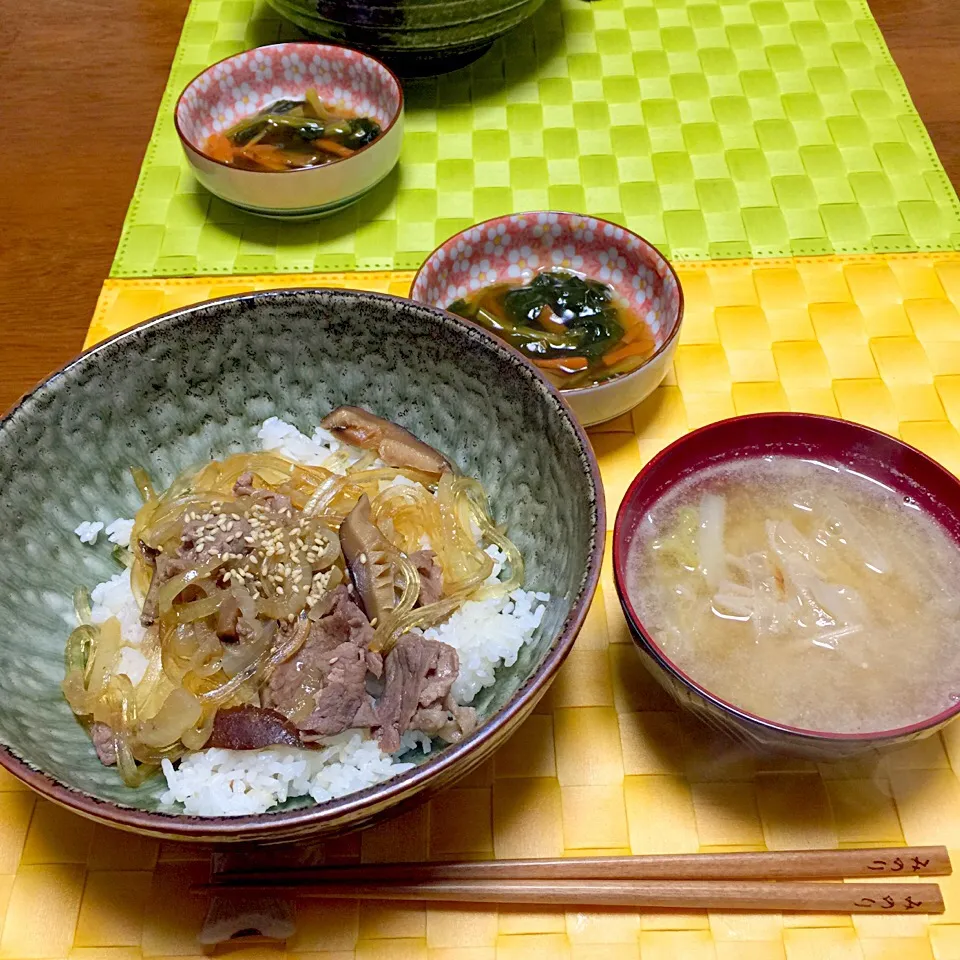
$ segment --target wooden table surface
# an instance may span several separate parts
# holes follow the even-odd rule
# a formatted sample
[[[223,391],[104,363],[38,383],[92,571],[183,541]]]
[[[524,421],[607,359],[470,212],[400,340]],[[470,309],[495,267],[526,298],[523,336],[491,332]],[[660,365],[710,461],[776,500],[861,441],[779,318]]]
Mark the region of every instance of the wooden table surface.
[[[8,143],[0,155],[0,321],[3,325],[0,353],[0,411],[4,411],[28,389],[79,351],[102,283],[107,274],[189,0],[17,0],[0,0],[0,122]],[[869,0],[873,10],[951,179],[960,186],[960,70],[956,69],[956,52],[960,47],[960,2],[953,0]]]

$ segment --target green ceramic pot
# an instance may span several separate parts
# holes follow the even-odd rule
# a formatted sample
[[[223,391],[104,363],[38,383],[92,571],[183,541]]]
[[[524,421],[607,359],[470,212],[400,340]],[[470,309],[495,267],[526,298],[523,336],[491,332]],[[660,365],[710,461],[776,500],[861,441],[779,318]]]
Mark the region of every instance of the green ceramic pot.
[[[370,4],[355,0],[267,0],[275,10],[311,35],[356,48],[382,59],[403,76],[422,76],[445,72],[463,66],[486,51],[494,40],[532,15],[545,0],[383,0]]]
[[[47,380],[0,423],[0,526],[5,532],[0,561],[0,764],[48,798],[99,821],[163,838],[214,841],[283,840],[356,828],[422,800],[477,766],[532,710],[571,647],[597,583],[604,538],[603,498],[595,459],[585,435],[557,394],[524,359],[478,328],[433,308],[373,293],[303,290],[249,294],[193,306],[150,321],[93,349]],[[243,818],[201,819],[163,812],[157,799],[162,780],[136,790],[124,787],[115,770],[99,765],[89,740],[60,694],[65,639],[73,625],[72,594],[77,585],[89,588],[118,571],[108,544],[82,545],[72,531],[82,521],[134,515],[140,501],[128,472],[131,464],[144,465],[161,483],[198,461],[257,446],[256,429],[265,418],[276,414],[309,431],[327,411],[342,403],[362,405],[405,426],[485,484],[495,514],[525,555],[528,587],[551,592],[553,599],[536,638],[477,700],[482,726],[462,743],[432,753],[413,771],[358,794],[318,806],[292,800],[282,811]]]

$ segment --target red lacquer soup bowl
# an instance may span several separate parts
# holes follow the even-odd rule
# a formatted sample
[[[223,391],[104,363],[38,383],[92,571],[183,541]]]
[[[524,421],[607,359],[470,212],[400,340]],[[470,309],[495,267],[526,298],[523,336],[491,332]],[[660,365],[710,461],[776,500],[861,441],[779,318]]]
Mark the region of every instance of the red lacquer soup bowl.
[[[841,733],[792,727],[749,712],[702,687],[694,673],[690,675],[671,661],[641,617],[627,575],[628,556],[641,521],[663,495],[679,482],[706,469],[741,458],[774,455],[803,457],[843,465],[912,497],[920,511],[934,519],[960,544],[960,483],[949,471],[916,449],[888,435],[857,424],[826,417],[796,413],[773,413],[739,417],[717,422],[682,437],[653,458],[634,479],[618,511],[613,538],[615,582],[619,598],[632,635],[647,668],[676,701],[712,726],[764,753],[785,753],[822,761],[839,760],[898,743],[931,735],[960,713],[960,702],[911,726],[856,733]]]

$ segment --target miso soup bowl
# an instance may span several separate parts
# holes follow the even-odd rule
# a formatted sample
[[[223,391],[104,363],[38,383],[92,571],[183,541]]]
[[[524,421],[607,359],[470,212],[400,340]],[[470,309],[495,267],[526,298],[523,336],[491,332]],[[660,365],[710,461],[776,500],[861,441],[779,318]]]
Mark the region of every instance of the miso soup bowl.
[[[384,179],[398,162],[403,135],[404,99],[399,79],[382,63],[369,55],[348,48],[319,43],[293,42],[260,47],[225,59],[204,70],[184,89],[175,108],[175,124],[190,168],[202,186],[225,201],[254,214],[285,220],[312,219],[333,214],[357,201]],[[253,171],[239,169],[207,155],[204,147],[211,134],[225,132],[240,120],[281,99],[303,100],[308,89],[315,88],[321,100],[339,110],[377,120],[382,134],[350,156],[319,166],[287,171]]]
[[[598,218],[563,212],[532,212],[498,217],[473,226],[450,238],[427,258],[414,279],[410,298],[442,309],[487,285],[512,281],[527,282],[544,269],[566,269],[610,285],[627,308],[645,320],[655,340],[656,351],[635,370],[593,386],[560,391],[584,427],[598,424],[628,412],[653,392],[671,367],[683,316],[683,295],[678,277],[671,264],[652,244],[621,226]]]
[[[633,538],[644,516],[674,484],[706,468],[748,456],[778,455],[811,457],[840,464],[875,478],[913,498],[923,512],[940,523],[952,537],[960,543],[960,483],[950,472],[916,449],[888,435],[851,422],[803,413],[771,413],[739,417],[717,422],[683,436],[651,460],[635,478],[621,504],[614,528],[613,553],[616,589],[630,630],[645,666],[681,706],[760,753],[787,754],[825,762],[845,759],[933,734],[960,713],[960,703],[911,726],[860,733],[845,733],[795,728],[753,714],[721,698],[699,683],[696,674],[681,670],[658,645],[657,638],[639,615],[627,574],[627,562]]]

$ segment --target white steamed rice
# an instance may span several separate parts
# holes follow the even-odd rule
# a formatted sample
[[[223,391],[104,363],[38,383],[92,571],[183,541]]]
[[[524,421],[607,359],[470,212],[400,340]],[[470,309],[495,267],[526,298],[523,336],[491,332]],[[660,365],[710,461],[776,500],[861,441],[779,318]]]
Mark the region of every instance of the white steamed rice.
[[[96,543],[100,532],[105,529],[109,541],[117,545],[125,547],[129,546],[130,537],[134,523],[134,519],[118,518],[105,526],[103,522],[97,521],[82,521],[74,531],[82,543],[92,544]]]
[[[185,814],[200,816],[237,816],[261,813],[291,798],[310,796],[317,804],[358,791],[413,768],[414,764],[397,762],[382,752],[375,741],[358,731],[348,731],[335,738],[323,750],[311,751],[292,748],[274,747],[253,751],[235,751],[223,749],[202,750],[184,758],[176,770],[168,759],[161,762],[169,789],[159,798],[166,805],[183,804]]]
[[[82,543],[91,544],[95,543],[100,533],[104,528],[103,522],[83,521],[75,528],[74,532],[79,538]]]
[[[164,805],[182,804],[188,816],[238,816],[262,813],[290,798],[310,796],[317,804],[358,791],[411,769],[414,765],[395,759],[409,751],[431,752],[432,740],[417,730],[405,732],[398,755],[385,755],[367,730],[351,730],[331,739],[320,751],[275,746],[256,751],[202,750],[184,757],[177,768],[164,759],[162,768],[168,785],[159,798]],[[445,622],[425,631],[425,636],[447,643],[458,651],[461,670],[452,690],[455,698],[462,705],[470,704],[480,690],[493,684],[498,666],[515,664],[522,646],[531,640],[543,617],[550,594],[515,589],[508,597],[467,602]],[[118,668],[136,684],[142,677],[148,662],[139,649],[145,632],[140,623],[140,612],[132,591],[129,570],[124,570],[92,590],[92,620],[98,624],[113,616],[119,620],[124,643]],[[310,438],[277,417],[266,419],[257,434],[264,449],[308,465],[320,465],[342,474],[356,455],[320,426]],[[119,519],[105,527],[111,542],[128,545],[133,520]],[[104,524],[87,522],[75,530],[83,542],[93,543]],[[495,562],[490,581],[498,579],[504,557],[494,545],[486,549]],[[411,483],[405,477],[390,483]]]

